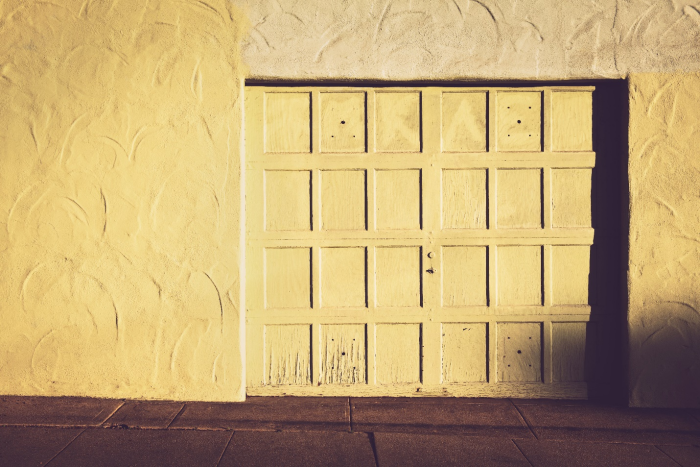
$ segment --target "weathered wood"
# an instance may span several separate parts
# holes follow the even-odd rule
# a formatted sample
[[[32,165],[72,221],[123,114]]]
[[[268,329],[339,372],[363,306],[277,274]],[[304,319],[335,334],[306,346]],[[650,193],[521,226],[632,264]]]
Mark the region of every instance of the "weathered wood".
[[[265,152],[276,153],[310,152],[310,110],[311,96],[310,92],[274,92],[265,94]]]
[[[442,97],[442,150],[446,152],[457,152],[486,151],[486,120],[487,92],[443,92]]]
[[[364,384],[368,381],[366,377],[365,325],[342,324],[344,325],[323,325],[321,333],[321,359],[319,383],[323,385]]]
[[[310,325],[267,325],[265,329],[265,357],[266,383],[273,386],[284,385],[311,385],[310,368]]]
[[[328,170],[321,172],[321,229],[326,230],[366,230],[366,170]]]
[[[472,169],[474,170],[442,170],[442,229],[485,229],[487,225],[487,189],[486,185],[487,175],[486,170]]]
[[[405,92],[383,91],[376,93],[376,150],[380,152],[419,152],[421,148],[420,121],[421,92]]]
[[[488,358],[487,335],[487,323],[442,323],[442,378],[444,383],[486,382],[488,378],[487,363]]]
[[[421,229],[421,170],[379,170],[375,172],[376,186],[375,196],[376,226],[377,230],[396,230]]]
[[[497,151],[541,151],[541,105],[542,95],[541,91],[498,91],[496,95],[497,109]]]
[[[557,91],[551,93],[552,131],[551,138],[553,151],[590,151],[592,147],[592,93],[585,91],[569,92]]]
[[[320,148],[321,152],[338,152],[342,153],[353,152],[365,152],[365,128],[366,123],[365,112],[365,92],[321,92],[320,96],[321,102],[321,118],[320,127],[321,135]]]
[[[542,325],[538,323],[498,323],[497,331],[498,337],[497,361],[498,369],[498,381],[509,382],[542,382],[542,342],[541,331]]]
[[[421,324],[376,324],[375,339],[376,382],[380,385],[387,385],[420,382],[421,378]]]

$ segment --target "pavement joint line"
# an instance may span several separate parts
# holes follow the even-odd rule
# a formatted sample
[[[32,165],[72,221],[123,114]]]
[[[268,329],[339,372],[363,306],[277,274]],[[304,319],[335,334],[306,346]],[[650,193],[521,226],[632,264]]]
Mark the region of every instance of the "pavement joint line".
[[[376,467],[379,467],[378,457],[378,453],[377,453],[375,436],[374,432],[368,432],[367,435],[369,443],[373,453],[375,464]]]
[[[219,457],[214,467],[218,467],[230,444],[236,432],[232,431],[230,436],[227,442],[224,446],[220,456]]]
[[[52,462],[63,452],[80,436],[89,428],[86,427],[81,431],[72,439],[43,465],[48,466]]]
[[[518,406],[514,403],[512,399],[508,399],[512,405],[515,409],[521,419],[521,421],[525,423],[528,428],[535,438],[535,439],[539,440],[538,436],[537,435],[527,419],[526,419]]]
[[[683,465],[677,461],[669,454],[662,450],[658,445],[654,445],[659,451],[667,457],[669,458],[675,463],[681,467],[683,467]]]
[[[516,442],[515,439],[511,439],[511,441],[516,447],[523,457],[530,465],[530,466],[534,467],[534,465],[528,458],[520,447]]]
[[[175,416],[166,427],[166,429],[170,428],[175,421],[179,418],[186,408],[187,404],[188,403],[184,402],[181,408]]]
[[[354,431],[353,424],[352,404],[351,397],[348,397],[349,417],[350,432],[352,432]]]
[[[98,422],[95,426],[99,426],[105,424],[119,409],[125,405],[126,401],[127,400],[122,400],[121,404],[118,405],[117,408],[112,411],[102,422]]]

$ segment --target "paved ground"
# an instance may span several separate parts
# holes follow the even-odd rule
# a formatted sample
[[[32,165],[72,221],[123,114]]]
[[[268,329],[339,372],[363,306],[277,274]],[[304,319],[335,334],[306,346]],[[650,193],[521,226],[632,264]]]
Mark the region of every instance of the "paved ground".
[[[320,465],[375,466],[478,465],[569,466],[584,465],[639,466],[700,466],[700,410],[631,409],[591,402],[469,399],[250,398],[245,403],[155,402],[67,398],[0,397],[0,466],[238,466],[311,466]]]

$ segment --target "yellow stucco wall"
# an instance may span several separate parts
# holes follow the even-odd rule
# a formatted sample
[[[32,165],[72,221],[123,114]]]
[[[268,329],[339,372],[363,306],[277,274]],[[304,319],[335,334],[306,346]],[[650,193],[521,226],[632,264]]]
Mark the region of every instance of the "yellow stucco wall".
[[[634,74],[629,77],[630,100],[629,165],[630,218],[628,287],[629,291],[629,376],[630,404],[640,406],[700,406],[700,156],[700,74]]]
[[[243,70],[238,53],[244,28],[238,11],[227,1],[191,2],[122,0],[109,2],[73,0],[57,2],[0,0],[0,318],[0,394],[82,395],[113,397],[230,400],[243,398],[239,263],[241,233],[240,161]]]

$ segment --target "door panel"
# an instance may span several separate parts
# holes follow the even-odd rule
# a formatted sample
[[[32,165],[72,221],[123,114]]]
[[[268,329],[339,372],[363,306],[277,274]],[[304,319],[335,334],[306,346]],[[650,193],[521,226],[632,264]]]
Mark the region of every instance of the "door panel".
[[[452,88],[270,87],[246,87],[246,258],[247,386],[250,395],[457,396],[582,398],[601,364],[598,350],[613,318],[605,304],[592,303],[591,256],[594,234],[591,224],[591,184],[596,155],[591,150],[591,87],[493,88]]]

